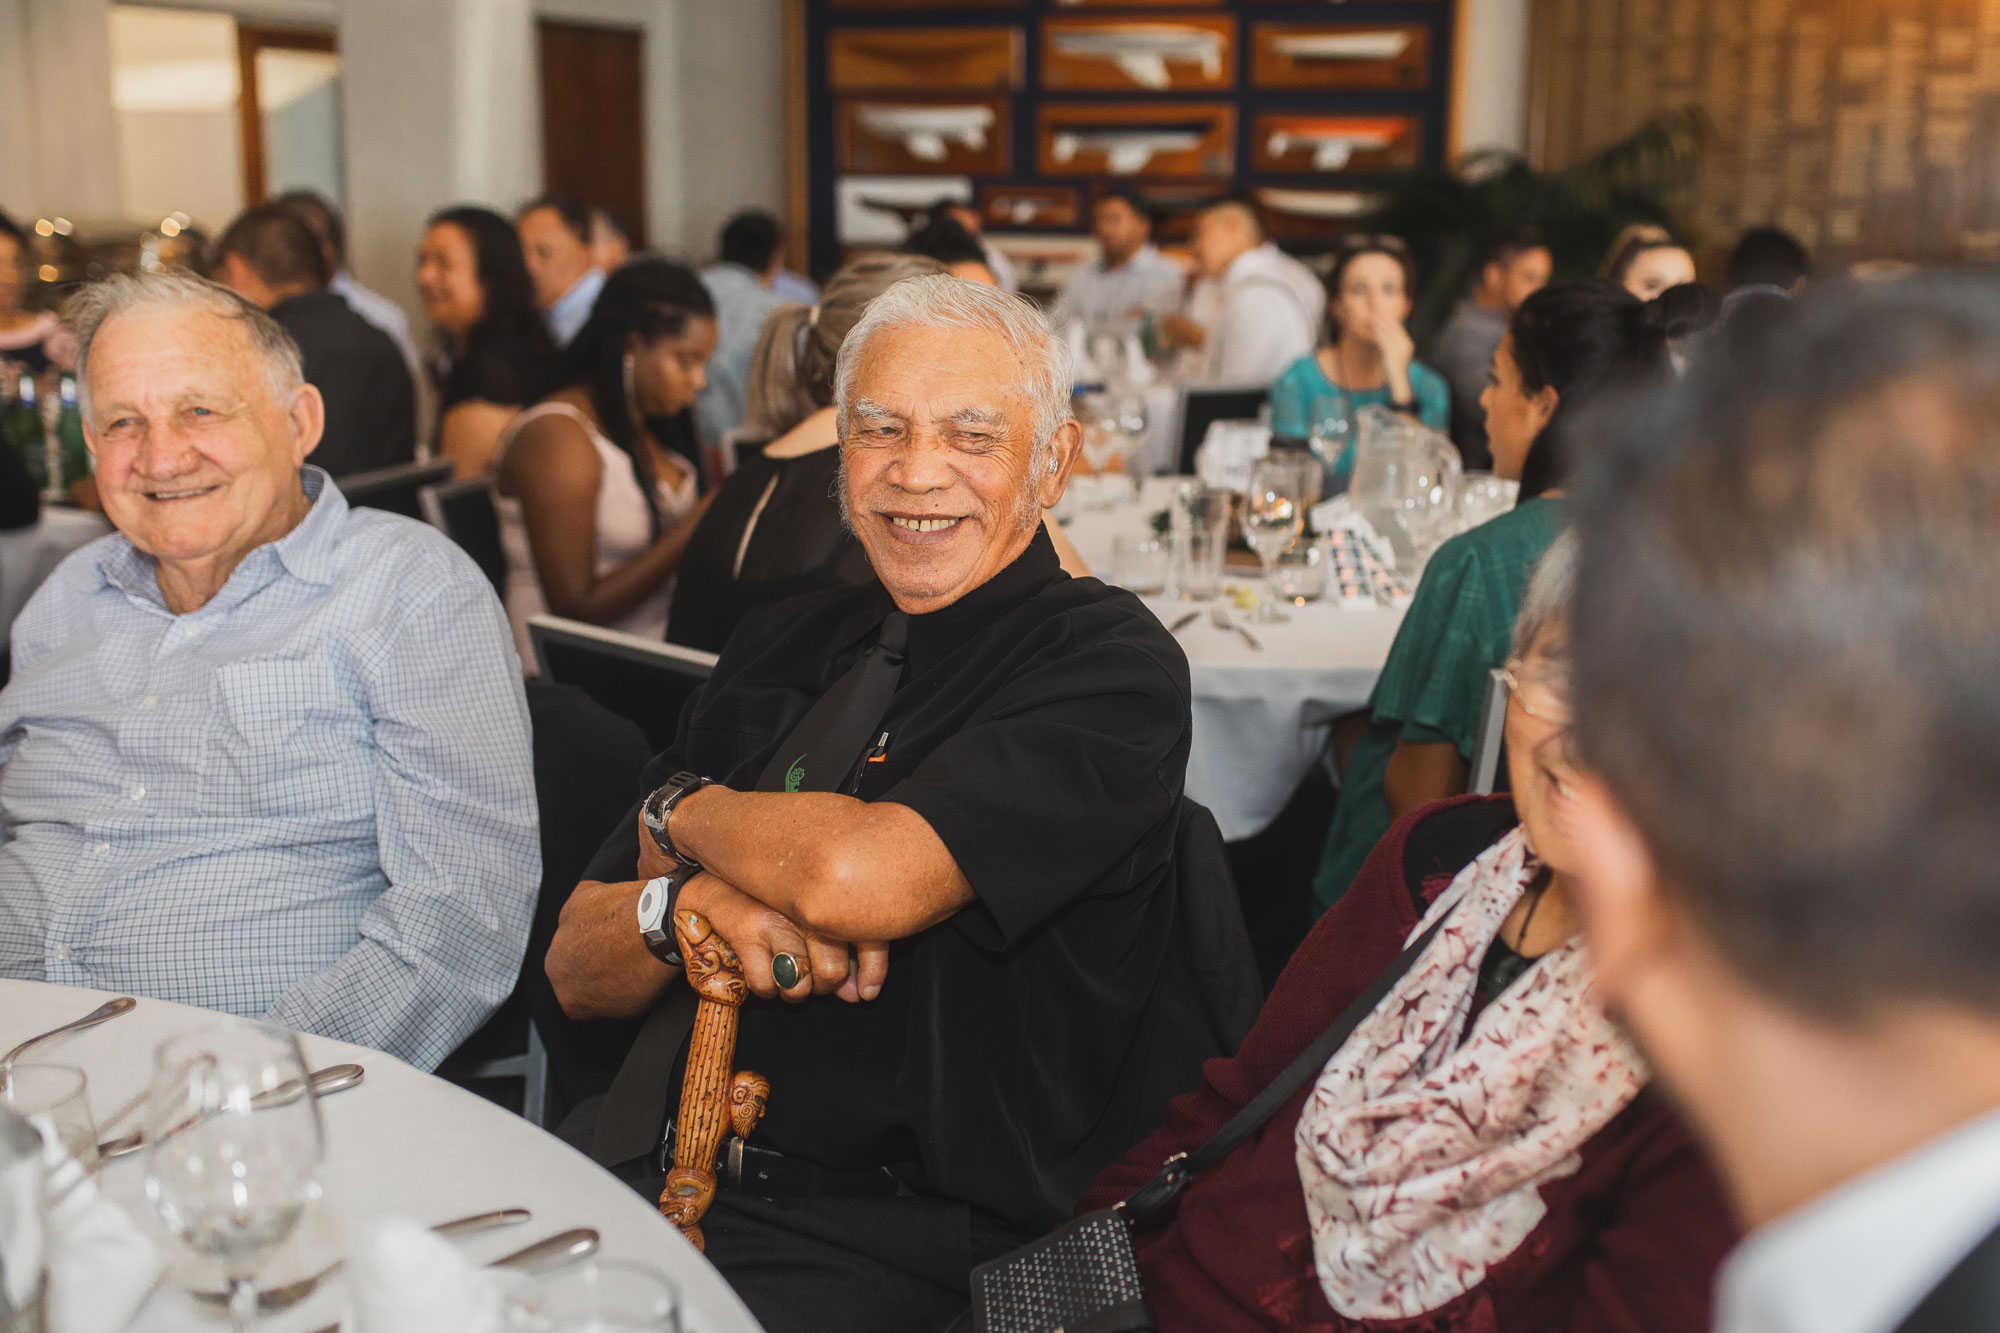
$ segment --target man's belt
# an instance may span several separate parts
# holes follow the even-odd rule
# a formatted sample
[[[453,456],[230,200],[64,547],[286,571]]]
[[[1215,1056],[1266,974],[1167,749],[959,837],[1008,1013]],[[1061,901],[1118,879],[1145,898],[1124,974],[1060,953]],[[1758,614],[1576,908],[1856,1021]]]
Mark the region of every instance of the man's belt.
[[[848,1170],[834,1170],[766,1148],[751,1145],[733,1134],[726,1140],[716,1162],[717,1187],[771,1200],[815,1196],[876,1197],[910,1196],[914,1193],[889,1166]],[[661,1156],[671,1163],[673,1128],[670,1124]]]

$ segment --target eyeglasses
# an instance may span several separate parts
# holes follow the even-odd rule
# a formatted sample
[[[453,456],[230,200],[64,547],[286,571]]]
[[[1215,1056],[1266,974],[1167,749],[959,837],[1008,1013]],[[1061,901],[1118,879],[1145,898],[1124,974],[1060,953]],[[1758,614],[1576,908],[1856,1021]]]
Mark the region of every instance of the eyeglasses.
[[[1512,698],[1528,716],[1562,727],[1568,727],[1571,721],[1567,708],[1555,709],[1547,700],[1540,709],[1530,702],[1524,690],[1520,673],[1524,665],[1522,659],[1510,658],[1502,667],[1499,673]]]

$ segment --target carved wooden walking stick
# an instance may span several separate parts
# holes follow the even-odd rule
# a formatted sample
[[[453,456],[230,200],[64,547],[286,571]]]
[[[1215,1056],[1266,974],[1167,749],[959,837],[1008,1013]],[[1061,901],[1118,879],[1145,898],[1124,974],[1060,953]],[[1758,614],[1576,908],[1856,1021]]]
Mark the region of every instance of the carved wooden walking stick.
[[[728,943],[696,912],[683,908],[676,912],[675,929],[688,983],[699,996],[675,1127],[674,1156],[659,1203],[660,1210],[699,1250],[705,1246],[699,1223],[713,1201],[716,1188],[716,1164],[726,1131],[733,1129],[739,1139],[748,1137],[764,1112],[770,1084],[760,1074],[733,1071],[739,1012],[747,993],[740,960]]]

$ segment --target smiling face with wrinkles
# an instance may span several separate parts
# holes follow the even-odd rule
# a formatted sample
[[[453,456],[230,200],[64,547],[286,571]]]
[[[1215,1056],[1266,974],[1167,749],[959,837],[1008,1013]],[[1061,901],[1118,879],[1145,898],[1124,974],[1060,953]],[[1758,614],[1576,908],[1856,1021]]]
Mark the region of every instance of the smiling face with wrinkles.
[[[244,321],[188,305],[141,305],[110,317],[98,330],[88,355],[85,435],[96,462],[97,488],[107,516],[135,546],[158,559],[160,589],[176,613],[194,609],[220,588],[245,554],[293,529],[308,510],[298,470],[320,437],[324,413],[317,390],[304,383],[281,395]]]
[[[1034,438],[1035,404],[1023,388],[1029,372],[1019,352],[1000,334],[977,330],[909,326],[883,328],[869,338],[855,369],[841,441],[844,493],[849,519],[880,580],[900,609],[913,615],[942,609],[992,578],[1026,549],[1045,509],[1059,499],[1076,455],[1080,431],[1072,419],[1061,424],[1038,466]]]

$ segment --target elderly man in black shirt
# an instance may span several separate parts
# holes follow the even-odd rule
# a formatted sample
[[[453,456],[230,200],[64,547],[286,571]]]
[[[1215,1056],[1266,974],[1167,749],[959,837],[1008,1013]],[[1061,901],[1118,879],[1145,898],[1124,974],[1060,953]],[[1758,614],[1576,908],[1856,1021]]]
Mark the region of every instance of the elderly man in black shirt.
[[[770,1110],[744,1151],[755,1168],[724,1184],[704,1224],[709,1255],[770,1330],[935,1328],[965,1306],[967,1269],[1058,1223],[1093,1174],[1148,1128],[1168,1095],[1193,1085],[1200,1061],[1233,1045],[1257,1000],[1240,992],[1242,929],[1210,931],[1222,965],[1188,959],[1188,880],[1227,884],[1186,863],[1213,822],[1181,798],[1190,731],[1188,666],[1174,639],[1130,594],[1061,573],[1040,517],[1060,496],[1079,449],[1064,343],[1018,298],[950,277],[908,278],[877,299],[843,345],[836,375],[846,513],[881,582],[764,607],[742,625],[644,783],[654,794],[606,846],[567,905],[546,968],[567,1011],[581,1018],[644,1013],[680,975],[646,944],[637,921],[644,882],[688,861],[702,869],[666,883],[736,948],[755,996],[742,1010],[736,1063],[770,1078]],[[663,1106],[635,1145],[656,1160]],[[1240,1018],[1202,1024],[1196,993]],[[608,1164],[635,1146],[608,1147],[604,1113],[594,1147]]]

